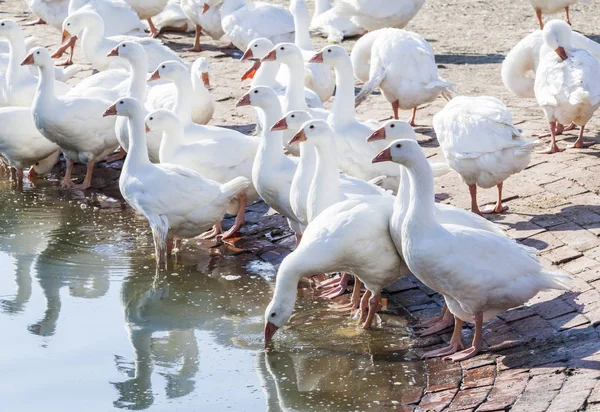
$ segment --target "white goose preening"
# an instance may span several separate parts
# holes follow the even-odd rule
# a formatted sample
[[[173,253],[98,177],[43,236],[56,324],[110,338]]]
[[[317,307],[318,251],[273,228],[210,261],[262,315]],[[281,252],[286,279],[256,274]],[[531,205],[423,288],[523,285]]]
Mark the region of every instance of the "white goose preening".
[[[574,4],[580,3],[585,4],[590,4],[592,0],[529,0],[529,1],[534,9],[539,23],[540,29],[544,29],[544,22],[543,24],[542,14],[553,14],[564,10],[566,14],[566,20],[569,25],[571,24],[569,13],[569,7]]]
[[[204,13],[205,3],[201,0],[181,0],[181,7],[186,16],[195,24],[195,37],[194,46],[191,48],[185,49],[185,51],[201,52],[200,37],[202,32],[203,32],[209,35],[215,40],[219,40],[224,34],[221,22],[221,17],[220,6],[211,7]]]
[[[293,211],[290,204],[290,190],[292,181],[298,165],[283,153],[283,133],[277,130],[271,131],[270,126],[276,123],[282,116],[282,111],[277,96],[273,90],[262,85],[251,89],[237,102],[236,107],[245,106],[252,106],[263,111],[266,127],[262,131],[259,146],[253,166],[252,181],[260,197],[273,209],[288,219],[290,227],[296,235],[298,243],[302,236],[302,229],[300,221]]]
[[[378,0],[337,0],[334,9],[341,16],[345,16],[349,18],[357,25],[370,31],[376,30],[389,27],[396,28],[403,28],[419,11],[425,0],[406,0],[400,1]]]
[[[450,360],[459,361],[471,358],[481,350],[483,344],[482,335],[483,322],[492,318],[502,312],[525,303],[540,291],[555,289],[564,290],[568,288],[569,277],[563,274],[546,272],[536,258],[534,249],[520,245],[510,238],[493,233],[454,224],[441,224],[436,220],[432,171],[423,152],[415,140],[395,140],[373,160],[376,161],[393,161],[407,167],[410,184],[410,202],[402,227],[402,255],[413,274],[426,285],[444,296],[448,309],[456,318],[454,333],[448,348],[426,353],[427,357],[449,355]],[[471,347],[458,353],[462,349],[461,330],[463,322],[475,322],[475,333]]]
[[[354,23],[347,17],[339,15],[328,0],[316,0],[314,13],[310,25],[310,29],[327,38],[328,43],[341,43],[344,38],[358,36],[364,34],[365,30]]]
[[[25,35],[19,26],[14,20],[0,20],[0,39],[7,39],[9,44],[9,62],[7,70],[4,77],[4,81],[0,88],[0,96],[6,106],[30,107],[34,97],[37,88],[38,78],[32,74],[29,68],[20,65],[26,55]],[[70,86],[60,81],[55,81],[55,90],[57,95],[64,95],[70,90]]]
[[[526,168],[530,161],[532,151],[538,145],[538,141],[523,138],[520,131],[514,126],[509,109],[498,99],[486,96],[476,97],[459,96],[453,99],[439,112],[434,116],[433,125],[443,153],[451,168],[457,171],[463,181],[468,185],[471,198],[471,210],[475,213],[501,213],[507,209],[502,203],[503,181]],[[477,203],[477,186],[484,188],[498,187],[498,201],[493,208],[481,212]]]
[[[258,143],[250,137],[230,136],[220,136],[198,140],[185,139],[184,126],[175,114],[165,109],[160,109],[147,114],[145,122],[148,132],[162,133],[162,141],[160,147],[160,162],[178,165],[194,171],[211,180],[223,184],[239,176],[246,177],[249,181],[252,177],[253,165]],[[259,197],[253,186],[249,185],[247,189],[241,192],[233,199],[227,210],[228,213],[237,215],[235,223],[232,228],[222,234],[223,240],[231,237],[239,230],[244,223],[245,207],[255,201]],[[219,222],[216,228],[203,238],[213,237],[221,233],[221,226]]]
[[[102,118],[101,114],[107,106],[107,101],[99,99],[67,96],[56,96],[54,88],[55,81],[53,60],[45,48],[33,48],[22,64],[26,65],[34,65],[38,67],[40,72],[40,80],[32,108],[35,125],[42,135],[59,146],[68,160],[65,174],[62,185],[68,188],[73,187],[71,176],[74,162],[79,161],[87,164],[87,172],[83,183],[74,187],[81,189],[86,189],[90,187],[95,163],[102,160],[119,146],[115,133],[115,119]]]
[[[105,22],[100,15],[92,11],[82,10],[74,13],[68,16],[63,23],[63,42],[70,36],[83,32],[81,41],[84,54],[96,70],[103,71],[112,68],[123,67],[124,63],[119,61],[119,59],[112,59],[106,56],[110,51],[120,43],[124,41],[133,41],[138,43],[144,47],[150,68],[155,67],[161,62],[167,60],[177,60],[183,62],[179,56],[173,51],[164,45],[158,40],[152,38],[121,35],[111,36],[107,36],[105,28]]]
[[[438,74],[434,53],[431,47],[423,37],[415,33],[399,29],[388,28],[382,30],[374,39],[371,49],[369,78],[356,98],[357,106],[368,97],[375,88],[379,87],[388,101],[392,106],[394,119],[398,119],[398,109],[413,111],[408,123],[414,126],[416,113],[418,106],[432,101],[441,95],[448,99],[452,94],[451,90],[452,84],[441,79]]]
[[[229,202],[250,184],[249,179],[238,177],[229,182],[222,184],[206,179],[196,172],[183,167],[171,164],[154,164],[149,161],[144,130],[144,110],[141,104],[132,98],[122,98],[106,109],[104,116],[118,115],[128,117],[130,130],[130,146],[119,181],[120,190],[127,203],[148,219],[153,233],[157,260],[160,266],[166,259],[168,239],[192,238],[201,234],[222,219]]]
[[[221,5],[221,22],[223,30],[234,46],[241,50],[245,50],[250,42],[255,39],[261,37],[267,38],[275,44],[282,42],[294,41],[294,26],[293,17],[287,8],[282,6],[258,1],[248,3],[244,0],[205,0],[203,12],[208,12],[210,8]]]
[[[577,48],[572,45],[572,31],[568,24],[559,20],[552,20],[545,25],[543,32],[544,44],[540,53],[540,61],[537,69],[534,89],[537,102],[541,107],[550,126],[551,140],[551,145],[544,153],[554,153],[564,150],[559,148],[556,143],[556,129],[557,123],[564,124],[574,123],[580,126],[579,137],[571,147],[576,148],[588,147],[595,142],[583,142],[583,137],[585,126],[600,105],[600,63],[592,54],[585,50]]]

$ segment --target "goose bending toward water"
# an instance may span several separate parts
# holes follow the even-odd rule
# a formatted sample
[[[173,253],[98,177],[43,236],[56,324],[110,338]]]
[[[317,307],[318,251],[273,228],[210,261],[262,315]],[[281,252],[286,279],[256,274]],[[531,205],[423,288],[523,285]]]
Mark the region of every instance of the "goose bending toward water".
[[[433,50],[424,38],[415,33],[399,29],[381,29],[377,36],[373,35],[372,40],[369,74],[369,79],[364,85],[362,90],[356,97],[356,105],[362,103],[377,87],[381,89],[386,99],[391,103],[395,120],[398,119],[398,109],[413,111],[408,123],[414,126],[417,107],[422,104],[431,102],[441,95],[448,99],[452,96],[451,88],[452,84],[439,78]]]
[[[587,50],[577,48],[572,45],[572,31],[568,24],[559,20],[553,20],[547,23],[543,31],[544,44],[540,53],[540,60],[536,74],[534,90],[537,102],[541,107],[550,126],[551,144],[549,148],[541,153],[554,153],[562,151],[556,144],[556,131],[557,123],[564,124],[574,123],[580,126],[579,137],[571,147],[576,148],[590,147],[595,142],[584,142],[583,137],[585,126],[600,105],[600,62]]]
[[[404,139],[394,141],[372,161],[393,161],[406,167],[410,182],[410,201],[401,231],[402,255],[411,272],[427,286],[443,295],[449,310],[456,318],[454,333],[447,348],[425,353],[424,357],[447,356],[454,361],[466,360],[476,355],[483,347],[482,330],[484,322],[507,310],[521,305],[543,290],[568,290],[569,277],[560,273],[546,272],[535,256],[535,249],[524,246],[505,236],[455,224],[442,224],[438,222],[435,213],[433,175],[423,152],[416,141]],[[462,351],[461,331],[463,322],[475,322],[475,332],[471,347]]]
[[[388,27],[393,28],[403,28],[419,11],[425,0],[405,0],[401,1],[379,0],[338,0],[335,5],[335,10],[340,16],[344,16],[349,18],[358,26],[366,29],[372,31]]]
[[[106,109],[104,116],[127,116],[130,129],[130,146],[119,181],[120,191],[129,205],[148,219],[153,233],[157,261],[159,266],[166,261],[166,256],[171,242],[167,245],[169,239],[191,238],[199,235],[221,220],[230,201],[250,184],[249,179],[238,177],[224,184],[214,182],[189,169],[171,164],[152,164],[148,157],[144,128],[144,110],[141,104],[132,98],[122,98]]]
[[[569,7],[574,4],[580,3],[585,4],[591,4],[591,0],[529,0],[534,9],[539,23],[540,29],[544,29],[544,24],[542,18],[543,13],[549,14],[553,14],[564,10],[566,14],[566,20],[569,25],[571,24],[569,13]]]
[[[469,97],[461,96],[453,99],[439,112],[434,116],[433,125],[443,153],[451,168],[457,171],[463,181],[468,185],[471,198],[471,210],[475,213],[501,213],[507,209],[502,203],[503,181],[526,168],[530,161],[532,151],[538,145],[538,141],[523,138],[520,132],[514,125],[508,108],[498,99],[486,96],[478,97]],[[495,207],[481,212],[477,203],[477,186],[487,188],[498,186],[498,200]]]

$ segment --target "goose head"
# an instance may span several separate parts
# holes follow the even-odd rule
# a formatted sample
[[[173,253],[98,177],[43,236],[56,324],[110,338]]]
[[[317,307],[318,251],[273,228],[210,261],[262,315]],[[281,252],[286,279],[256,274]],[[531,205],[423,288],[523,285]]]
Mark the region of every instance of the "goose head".
[[[324,63],[332,66],[341,61],[349,60],[348,54],[344,48],[340,46],[336,45],[331,45],[325,47],[319,52],[314,55],[308,62],[315,63]]]
[[[49,52],[45,48],[41,47],[37,47],[30,50],[27,56],[21,64],[22,65],[33,65],[38,67],[49,66],[53,66],[54,64]]]
[[[16,35],[17,33],[21,33],[21,30],[18,24],[14,20],[6,19],[4,20],[0,20],[0,38],[5,38],[9,39]]]
[[[71,36],[76,35],[82,31],[87,27],[96,27],[104,30],[104,23],[100,15],[92,11],[80,10],[70,15],[63,21],[62,28],[62,42],[66,41]]]
[[[392,140],[403,139],[417,140],[415,133],[412,127],[409,123],[404,121],[398,120],[391,120],[383,124],[383,126],[376,130],[367,138],[367,142],[371,142],[375,141],[388,139]]]
[[[102,116],[104,117],[111,116],[117,116],[132,117],[138,115],[143,112],[143,106],[137,99],[126,97],[118,100],[112,105],[106,109]]]
[[[294,64],[299,61],[302,62],[303,60],[301,51],[295,44],[291,43],[279,43],[272,49],[269,52],[266,56],[261,59],[261,62],[272,61],[287,64]]]
[[[285,294],[280,295],[275,294],[272,300],[265,310],[265,324],[264,331],[265,347],[273,337],[279,328],[280,328],[287,323],[293,312],[295,304],[295,299],[288,299]]]
[[[168,131],[176,129],[180,126],[180,121],[178,117],[172,112],[166,109],[159,109],[148,114],[145,119],[146,132],[150,132],[154,131],[161,132]]]
[[[204,86],[208,89],[211,87],[210,84],[209,70],[210,66],[208,59],[204,57],[199,57],[193,64],[191,69],[191,73],[201,78]]]
[[[556,53],[562,60],[566,60],[569,57],[567,51],[571,49],[571,45],[572,31],[570,26],[564,21],[555,19],[550,21],[544,26],[543,33],[543,38],[546,45],[556,52]]]
[[[252,88],[244,95],[240,98],[236,104],[236,107],[246,106],[250,106],[257,107],[264,109],[274,104],[280,105],[276,94],[271,88],[264,86],[257,86]]]
[[[170,61],[166,61],[160,64],[154,72],[150,76],[147,81],[150,81],[162,79],[174,82],[183,76],[189,76],[189,73],[186,67],[181,63],[177,61],[171,60]]]
[[[372,159],[372,163],[376,163],[390,161],[406,166],[411,165],[415,159],[420,159],[422,156],[422,150],[416,140],[400,139],[390,143],[387,148],[383,150]]]
[[[288,143],[290,146],[295,143],[304,142],[310,143],[316,147],[331,143],[332,132],[326,121],[321,119],[313,119],[303,123],[300,129]]]
[[[302,125],[313,118],[308,112],[300,110],[291,110],[283,117],[272,126],[270,130],[272,131],[287,130],[299,130]]]
[[[146,53],[143,47],[139,44],[134,42],[128,41],[124,41],[111,50],[107,55],[107,57],[112,57],[116,56],[121,57],[129,61],[139,60],[146,59]]]
[[[242,61],[254,58],[259,60],[266,56],[274,47],[272,41],[266,38],[257,38],[249,43],[244,54],[241,59]]]

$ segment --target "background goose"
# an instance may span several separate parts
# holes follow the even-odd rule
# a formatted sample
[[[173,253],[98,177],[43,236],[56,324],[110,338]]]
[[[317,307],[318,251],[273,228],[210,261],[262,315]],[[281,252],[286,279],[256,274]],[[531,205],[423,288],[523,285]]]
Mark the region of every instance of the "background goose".
[[[341,16],[349,17],[357,26],[364,28],[370,31],[388,27],[397,28],[403,28],[419,11],[425,0],[406,0],[402,1],[386,0],[337,0],[335,7],[335,11]]]
[[[258,1],[248,3],[244,0],[205,0],[204,13],[221,3],[221,22],[223,30],[233,44],[240,50],[246,50],[250,41],[260,37],[264,37],[270,39],[274,44],[293,41],[294,37],[294,27],[293,16],[285,7]]]
[[[360,104],[375,88],[379,87],[387,100],[391,103],[395,120],[398,119],[398,109],[412,110],[412,114],[408,122],[414,126],[417,107],[422,104],[433,101],[440,95],[450,99],[452,84],[439,78],[433,50],[424,38],[415,33],[398,29],[382,29],[382,33],[372,42],[369,78],[356,98],[356,105]]]
[[[542,13],[551,14],[556,13],[564,10],[566,14],[566,20],[569,25],[571,24],[569,13],[569,7],[574,4],[580,3],[585,4],[591,4],[591,0],[529,0],[535,11],[539,23],[540,29],[544,29],[544,24],[542,18]]]
[[[154,16],[153,21],[160,34],[167,31],[188,32],[194,30],[194,24],[186,15],[183,10],[180,0],[169,0],[166,7],[158,15]]]
[[[138,15],[141,20],[146,20],[149,26],[151,37],[157,37],[159,33],[152,20],[152,18],[161,12],[167,5],[168,0],[126,0],[129,5],[133,10]]]
[[[177,239],[194,237],[204,232],[223,217],[226,208],[231,199],[248,186],[249,180],[240,176],[223,185],[204,178],[199,174],[183,167],[170,164],[154,164],[149,161],[144,134],[143,108],[140,103],[131,98],[124,98],[107,108],[103,116],[118,115],[127,116],[131,126],[130,150],[124,164],[119,183],[120,190],[128,204],[148,219],[153,233],[157,260],[160,266],[166,259],[168,237]]]
[[[310,29],[327,38],[328,43],[341,43],[344,38],[362,35],[366,30],[358,26],[347,17],[339,15],[332,7],[329,0],[316,0],[314,12],[310,26]]]
[[[559,148],[556,143],[556,129],[557,123],[564,124],[575,123],[581,127],[578,138],[572,147],[577,148],[589,147],[594,142],[583,142],[583,137],[585,126],[600,105],[600,63],[592,54],[585,50],[576,48],[572,45],[572,31],[568,24],[559,20],[549,21],[543,31],[544,42],[540,54],[540,61],[536,75],[534,88],[537,102],[541,107],[550,126],[551,140],[551,145],[544,153],[553,153],[565,150]]]
[[[195,37],[194,46],[184,50],[198,52],[202,51],[200,43],[200,37],[202,32],[206,33],[214,40],[219,40],[225,34],[221,23],[221,17],[220,6],[211,7],[204,13],[204,7],[205,3],[201,0],[181,0],[181,6],[183,11],[188,18],[194,23],[195,31]]]
[[[539,142],[523,138],[520,132],[513,124],[510,112],[500,100],[489,96],[475,97],[460,96],[453,99],[439,112],[434,116],[433,125],[443,153],[451,168],[458,172],[464,182],[468,185],[471,198],[471,210],[475,213],[501,213],[507,209],[502,203],[502,195],[503,181],[526,168],[530,161],[532,151]],[[477,203],[477,186],[487,188],[498,186],[498,201],[492,209],[481,211]]]
[[[61,29],[63,20],[67,17],[68,14],[69,0],[27,0],[26,3],[29,9],[34,15],[38,17],[37,21],[26,23],[23,25],[48,24],[59,30]]]

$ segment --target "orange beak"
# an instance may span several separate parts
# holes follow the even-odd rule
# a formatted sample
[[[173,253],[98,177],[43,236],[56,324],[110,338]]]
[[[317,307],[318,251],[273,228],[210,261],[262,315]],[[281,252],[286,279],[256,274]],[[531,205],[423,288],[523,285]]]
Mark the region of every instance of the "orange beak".
[[[569,58],[564,48],[562,47],[560,47],[555,50],[555,51],[558,55],[563,61]]]
[[[367,142],[371,142],[380,140],[384,140],[386,137],[385,127],[382,127],[373,132],[366,140]]]
[[[32,65],[34,62],[34,57],[32,53],[30,53],[23,61],[21,64],[22,66],[27,65]]]
[[[265,346],[271,341],[275,333],[276,333],[279,328],[271,323],[272,322],[266,322],[265,326],[264,331]]]
[[[103,114],[102,117],[114,116],[117,115],[116,103],[107,108],[106,110]]]
[[[323,54],[324,53],[320,52],[311,57],[312,58],[308,61],[311,63],[323,63]]]
[[[70,37],[71,37],[70,33],[66,30],[63,30],[62,33],[62,37],[61,42],[63,43]]]
[[[301,142],[305,142],[307,139],[303,129],[302,129],[297,133],[296,133],[293,137],[288,143],[288,145],[291,145],[295,143]]]
[[[270,131],[288,130],[287,120],[286,117],[283,117],[283,118],[276,122],[270,129]]]
[[[201,75],[202,80],[204,85],[207,89],[211,87],[210,85],[210,81],[209,74],[208,72],[203,72]]]
[[[146,133],[149,133],[151,131],[147,124],[146,123],[145,128]]]
[[[372,159],[372,163],[376,163],[388,161],[392,161],[391,153],[390,148],[386,148],[377,155],[376,156],[376,157]]]
[[[241,97],[236,104],[236,107],[247,106],[251,105],[250,96],[250,95],[251,94],[247,93]]]
[[[107,55],[107,57],[110,57],[119,56],[119,50],[118,52],[119,47],[117,46],[111,50]]]
[[[158,80],[160,79],[160,77],[158,69],[156,69],[150,76],[147,80],[148,82]]]
[[[204,3],[203,6],[202,10],[202,14],[205,14],[210,8],[210,6],[208,4]]]
[[[252,49],[247,49],[249,50],[246,50],[241,59],[241,61],[243,61],[254,57],[253,54]]]
[[[261,62],[270,61],[275,61],[277,56],[276,53],[276,49],[272,49],[262,60],[261,58]]]
[[[253,79],[261,65],[261,61],[255,61],[249,70],[248,70],[242,75],[241,80],[243,81],[247,79]]]

